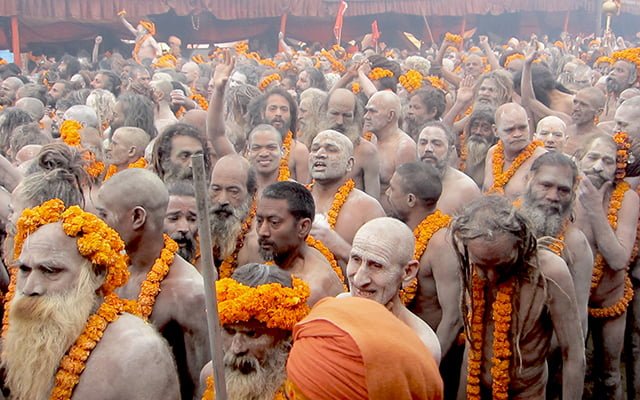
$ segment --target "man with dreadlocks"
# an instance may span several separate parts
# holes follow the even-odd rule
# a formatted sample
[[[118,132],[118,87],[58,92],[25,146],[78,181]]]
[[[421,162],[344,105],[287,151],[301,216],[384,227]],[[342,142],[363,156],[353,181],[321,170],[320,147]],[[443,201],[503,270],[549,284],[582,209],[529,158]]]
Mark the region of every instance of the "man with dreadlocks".
[[[454,221],[451,228],[454,246],[460,260],[463,291],[461,304],[466,336],[466,374],[462,374],[458,398],[479,399],[518,399],[543,398],[547,379],[546,360],[554,331],[563,355],[562,399],[581,399],[585,367],[583,339],[571,275],[564,261],[550,251],[538,247],[534,234],[524,216],[505,197],[487,196],[474,201]]]

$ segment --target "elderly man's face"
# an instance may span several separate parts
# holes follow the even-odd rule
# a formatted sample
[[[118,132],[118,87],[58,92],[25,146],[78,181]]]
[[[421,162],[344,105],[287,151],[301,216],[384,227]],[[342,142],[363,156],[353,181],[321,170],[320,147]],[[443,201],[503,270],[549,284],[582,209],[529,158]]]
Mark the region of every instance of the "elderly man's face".
[[[612,67],[611,71],[610,71],[606,81],[607,83],[607,90],[612,92],[619,93],[630,86],[632,82],[630,82],[633,71],[634,65],[628,62],[623,60],[618,60]]]
[[[279,329],[269,329],[263,324],[255,321],[224,325],[222,330],[223,348],[225,355],[225,367],[235,369],[245,374],[249,374],[256,371],[258,366],[264,364],[267,360],[266,356],[270,349],[274,348],[279,338],[283,336]]]
[[[530,143],[529,134],[528,118],[525,110],[515,109],[504,113],[499,121],[496,121],[496,132],[497,136],[504,144],[505,150],[511,153],[519,153]]]
[[[616,160],[617,148],[612,143],[604,141],[601,139],[595,139],[586,151],[584,155],[579,162],[580,169],[590,180],[596,188],[601,188],[603,184],[609,181],[613,181],[616,170]]]
[[[404,276],[404,265],[401,265],[395,249],[385,243],[383,239],[364,235],[355,235],[347,266],[347,276],[352,296],[371,299],[385,306],[396,297],[401,287]]]
[[[82,257],[76,247],[75,239],[67,236],[62,229],[61,224],[50,224],[42,227],[28,237],[24,244],[22,251],[17,261],[18,270],[17,291],[27,297],[59,295],[72,290],[78,285],[78,281],[82,268],[86,268],[87,260]]]
[[[512,235],[507,233],[497,233],[490,239],[481,237],[467,241],[467,248],[470,264],[475,266],[475,269],[480,277],[487,279],[493,283],[501,282],[511,277],[519,266],[516,262],[518,257],[518,239]]]
[[[331,128],[340,132],[344,132],[348,125],[352,124],[354,122],[356,101],[355,97],[349,93],[339,92],[332,95],[327,104],[327,117],[330,123]]]
[[[571,169],[563,166],[549,165],[543,165],[534,174],[529,182],[528,189],[526,196],[528,200],[533,206],[538,208],[545,212],[548,216],[563,214],[568,210],[572,202],[573,196],[573,173]]]
[[[447,135],[441,128],[431,126],[422,130],[418,138],[417,147],[418,156],[422,162],[430,163],[432,165],[442,173],[447,168],[450,151],[450,147]]]
[[[324,180],[341,179],[347,174],[349,166],[349,157],[348,152],[344,145],[333,137],[326,135],[316,136],[311,146],[309,157],[309,171],[313,179]]]
[[[617,109],[614,117],[615,125],[614,132],[626,132],[635,144],[640,141],[640,111],[634,107],[623,104],[622,106]]]
[[[541,121],[534,136],[536,140],[541,140],[544,144],[545,148],[550,151],[558,151],[562,153],[566,140],[565,130],[560,121]]]
[[[171,149],[168,162],[165,169],[166,170],[165,179],[188,179],[192,177],[191,157],[194,155],[203,153],[203,147],[201,142],[197,139],[193,137],[185,135],[175,135],[171,140]]]
[[[498,85],[494,79],[487,78],[483,80],[480,84],[476,97],[476,101],[479,103],[491,105],[495,107],[499,105],[498,102]]]
[[[180,247],[179,253],[185,259],[190,260],[193,258],[196,248],[196,237],[198,229],[197,218],[197,209],[195,197],[189,196],[170,195],[164,222],[164,233],[168,234]]]
[[[390,111],[384,105],[380,98],[373,97],[368,103],[365,108],[363,131],[369,131],[376,133],[380,131],[390,123]]]
[[[409,100],[407,112],[406,116],[406,120],[413,125],[417,126],[425,123],[429,121],[430,116],[430,112],[422,101],[419,95],[414,95]]]

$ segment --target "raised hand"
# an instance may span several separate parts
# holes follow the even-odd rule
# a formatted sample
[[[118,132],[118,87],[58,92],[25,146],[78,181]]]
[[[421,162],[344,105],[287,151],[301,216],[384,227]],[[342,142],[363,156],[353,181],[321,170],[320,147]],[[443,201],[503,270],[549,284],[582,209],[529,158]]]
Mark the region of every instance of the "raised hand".
[[[214,88],[219,89],[224,88],[234,68],[235,64],[235,58],[231,54],[229,49],[224,49],[223,51],[222,58],[216,66],[214,72]]]
[[[472,76],[467,76],[462,79],[459,89],[457,91],[456,101],[463,103],[468,103],[473,99],[474,91],[473,89],[475,81]]]
[[[95,44],[101,44],[103,39],[102,36],[97,36],[95,39]]]

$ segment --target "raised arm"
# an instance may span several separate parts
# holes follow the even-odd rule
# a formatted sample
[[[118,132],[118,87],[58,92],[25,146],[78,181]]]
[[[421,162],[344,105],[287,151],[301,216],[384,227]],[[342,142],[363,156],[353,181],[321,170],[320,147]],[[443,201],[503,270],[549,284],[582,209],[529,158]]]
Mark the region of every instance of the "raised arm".
[[[226,84],[234,68],[235,60],[231,55],[228,49],[223,51],[223,60],[217,64],[214,73],[214,89],[210,101],[210,105],[207,114],[206,129],[207,137],[211,142],[216,153],[220,157],[230,154],[234,154],[235,150],[232,143],[225,134],[224,107],[224,97]]]
[[[460,85],[462,78],[444,68],[442,63],[447,47],[454,44],[446,40],[444,40],[438,52],[434,61],[434,65],[436,66],[436,70],[440,71],[441,76],[456,87]]]
[[[368,62],[364,62],[357,68],[359,82],[362,90],[369,99],[373,94],[377,92],[377,89],[373,83],[368,76],[371,71],[371,64]]]
[[[543,104],[543,103],[536,99],[532,81],[532,63],[537,59],[539,55],[537,51],[533,51],[526,56],[523,69],[521,81],[521,105],[535,116],[541,118],[552,115],[562,119],[567,125],[572,124],[571,116],[564,113],[553,110]]]
[[[98,62],[100,44],[102,43],[102,36],[97,36],[95,39],[92,54],[92,63],[94,63],[94,64]]]
[[[127,29],[135,36],[139,33],[137,31],[125,18],[126,12],[125,10],[121,10],[118,14],[120,20]]]
[[[443,118],[443,123],[453,128],[456,117],[464,112],[472,102],[474,93],[473,89],[474,83],[473,77],[469,76],[461,80],[456,96],[455,102]]]
[[[284,34],[283,32],[279,32],[278,37],[278,43],[283,52],[284,52],[288,54],[293,54],[293,52],[290,46],[285,42],[284,38]]]
[[[334,85],[331,88],[329,92],[329,97],[335,89],[340,88],[345,88],[348,84],[350,82],[358,77],[358,69],[362,62],[358,63],[353,63]]]
[[[502,69],[497,58],[490,45],[487,36],[480,35],[479,38],[479,42],[480,46],[483,51],[492,70],[497,70]]]

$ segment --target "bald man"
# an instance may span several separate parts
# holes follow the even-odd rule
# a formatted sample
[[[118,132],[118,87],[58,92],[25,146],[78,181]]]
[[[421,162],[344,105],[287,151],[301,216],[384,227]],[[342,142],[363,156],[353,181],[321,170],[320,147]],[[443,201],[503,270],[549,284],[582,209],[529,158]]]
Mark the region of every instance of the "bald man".
[[[195,268],[175,253],[177,246],[169,237],[163,238],[163,225],[169,198],[168,191],[159,177],[149,170],[135,168],[120,172],[103,184],[97,196],[96,207],[101,218],[117,231],[124,241],[126,250],[130,260],[130,277],[126,285],[117,290],[123,299],[142,299],[149,308],[137,308],[133,311],[153,324],[167,340],[172,348],[179,374],[182,398],[191,399],[197,386],[200,370],[210,358],[207,345],[207,331],[204,300],[204,288],[202,278]],[[159,289],[157,295],[141,293],[141,286],[154,285],[146,279],[151,270],[158,271]],[[170,259],[167,272],[162,271],[163,259]]]
[[[564,152],[566,141],[567,143],[567,134],[566,136],[567,127],[563,120],[555,116],[547,116],[539,121],[534,135],[534,139],[542,141],[545,148],[549,151],[553,151]]]
[[[394,171],[398,165],[417,160],[416,143],[412,138],[400,129],[398,123],[401,112],[401,103],[399,97],[391,91],[380,91],[371,96],[365,108],[363,132],[371,132],[376,135],[378,152],[380,161],[380,198],[383,209],[388,210],[388,205],[384,196]]]
[[[195,86],[200,76],[200,70],[199,66],[195,62],[189,61],[182,66],[181,72],[185,75],[186,79],[186,85],[192,88]]]
[[[108,162],[116,167],[116,173],[125,170],[131,164],[136,162],[143,158],[145,150],[150,141],[150,136],[142,129],[134,127],[120,127],[113,134],[106,151],[106,158]]]
[[[65,111],[63,116],[63,120],[74,120],[78,122],[84,126],[82,127],[90,127],[98,129],[98,118],[96,113],[94,109],[89,106],[83,105],[74,105]]]
[[[155,111],[155,126],[158,132],[162,133],[164,129],[168,126],[178,122],[178,120],[171,109],[171,94],[173,87],[170,81],[162,80],[152,80],[150,84],[153,89],[156,96],[157,104]]]
[[[19,78],[13,77],[7,77],[0,85],[0,106],[9,107],[13,105],[16,99],[16,94],[17,90],[25,85]]]
[[[565,153],[572,154],[577,150],[593,135],[605,133],[602,129],[597,126],[598,119],[603,112],[606,101],[606,96],[598,89],[592,87],[588,87],[577,92],[573,100],[573,108],[571,116],[572,123],[567,130],[567,142],[565,146]]]
[[[51,128],[52,122],[51,118],[46,114],[45,105],[39,99],[30,97],[24,97],[17,100],[15,104],[15,107],[23,110],[30,114],[34,120],[39,122],[40,126],[42,132],[48,136],[50,136],[51,132]]]
[[[525,192],[527,180],[527,175],[533,162],[538,157],[546,152],[539,141],[532,142],[530,138],[527,111],[517,103],[507,103],[496,109],[494,131],[499,140],[498,144],[489,149],[485,163],[484,191],[492,193],[506,194],[508,198],[515,199]],[[494,169],[499,170],[498,181],[494,175]],[[495,165],[502,161],[503,166]]]
[[[412,232],[405,224],[396,219],[385,217],[372,219],[362,226],[355,235],[347,267],[347,276],[349,283],[351,296],[371,299],[385,306],[399,319],[407,325],[415,332],[430,351],[438,364],[441,358],[441,350],[438,338],[429,325],[406,308],[399,296],[400,290],[415,278],[419,267],[418,261],[413,258],[415,240]]]

